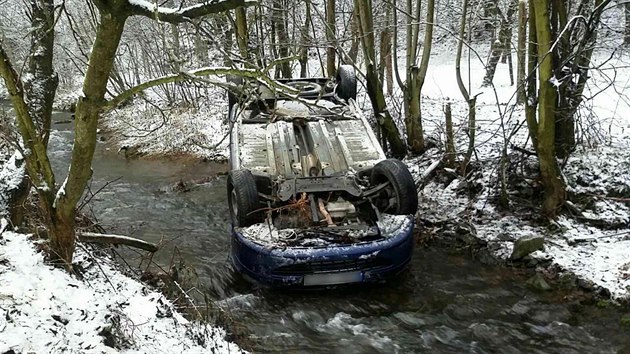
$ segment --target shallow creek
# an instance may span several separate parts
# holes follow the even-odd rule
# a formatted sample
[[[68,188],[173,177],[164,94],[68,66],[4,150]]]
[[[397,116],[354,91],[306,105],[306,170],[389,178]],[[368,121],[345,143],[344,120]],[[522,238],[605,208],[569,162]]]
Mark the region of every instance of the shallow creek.
[[[90,206],[101,224],[110,232],[129,235],[150,241],[171,240],[157,261],[167,265],[176,246],[188,265],[196,270],[202,288],[227,310],[239,332],[244,334],[248,347],[255,352],[319,353],[603,353],[630,352],[630,329],[621,326],[618,311],[613,308],[584,307],[567,303],[558,292],[540,294],[525,287],[526,278],[504,268],[483,266],[466,257],[449,255],[441,249],[417,248],[408,272],[386,286],[319,292],[288,293],[259,289],[248,284],[232,271],[227,258],[229,245],[227,230],[228,213],[225,178],[216,174],[226,170],[225,165],[187,160],[129,159],[99,143],[94,162],[94,179],[90,190],[95,191],[114,180],[91,201]],[[71,149],[71,123],[54,124],[50,148],[59,182],[65,178]],[[184,193],[173,187],[177,182],[203,179],[208,181]],[[60,113],[54,117],[58,122],[69,119],[69,115]]]

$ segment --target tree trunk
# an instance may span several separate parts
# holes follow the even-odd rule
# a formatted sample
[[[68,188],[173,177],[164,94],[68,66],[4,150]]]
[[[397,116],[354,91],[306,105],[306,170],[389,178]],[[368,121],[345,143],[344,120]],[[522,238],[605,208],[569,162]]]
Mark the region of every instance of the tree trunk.
[[[546,55],[550,52],[552,40],[550,23],[549,0],[534,0],[534,14],[536,21],[536,32],[538,41],[539,75],[540,98],[539,102],[538,119],[538,153],[542,182],[545,192],[543,206],[543,214],[553,218],[564,203],[566,196],[566,187],[561,175],[555,155],[555,110],[557,99],[556,88],[550,83],[554,75],[553,70],[553,59],[551,55]]]
[[[517,103],[524,103],[526,98],[525,89],[526,84],[525,81],[526,73],[525,75],[526,59],[526,31],[527,21],[526,0],[519,0],[519,6],[518,15],[519,19],[517,53]]]
[[[576,147],[575,130],[575,115],[584,99],[583,93],[588,77],[588,72],[591,62],[593,51],[596,45],[598,34],[598,27],[601,21],[601,13],[611,0],[595,0],[589,17],[588,27],[583,31],[581,36],[576,39],[565,34],[561,37],[562,50],[555,50],[559,53],[554,55],[556,66],[555,70],[557,79],[559,78],[560,83],[557,89],[559,93],[556,115],[556,156],[560,158],[567,158]],[[562,2],[556,2],[558,17],[562,24],[567,22],[568,15],[567,10]],[[569,41],[573,38],[573,44]],[[568,73],[563,71],[568,69]]]
[[[305,23],[302,29],[301,37],[302,41],[300,51],[300,77],[304,78],[307,77],[308,53],[308,48],[311,43],[311,39],[309,33],[310,28],[312,24],[311,7],[310,0],[305,0]]]
[[[351,33],[352,31],[351,47],[348,53],[348,56],[350,60],[349,62],[355,64],[357,59],[360,41],[359,43],[359,25],[358,21],[359,21],[357,12],[357,8],[358,7],[354,6],[351,22]]]
[[[96,133],[99,114],[103,105],[109,77],[124,28],[127,15],[110,12],[105,8],[100,8],[101,16],[84,80],[83,95],[78,102],[75,114],[75,131],[70,170],[67,178],[60,190],[54,203],[47,204],[51,227],[51,255],[58,256],[58,260],[69,266],[72,262],[75,241],[74,224],[75,208],[92,174],[91,165],[96,144]]]
[[[236,29],[235,32],[240,55],[243,60],[245,60],[247,68],[251,66],[250,60],[251,60],[248,48],[249,37],[246,14],[246,9],[243,7],[239,7],[234,10],[235,12],[235,25]]]
[[[456,153],[454,141],[454,137],[452,119],[451,106],[451,102],[444,103],[444,109],[446,124],[446,167],[451,168],[455,168],[455,161]]]
[[[495,5],[496,16],[500,18],[499,30],[497,38],[492,42],[489,60],[486,66],[486,73],[483,80],[482,85],[484,87],[491,85],[496,71],[496,67],[501,57],[507,58],[506,54],[510,51],[510,43],[512,32],[512,17],[516,9],[516,2],[512,1],[505,17],[500,10]]]
[[[275,25],[277,43],[274,43],[278,48],[279,57],[285,59],[289,57],[289,39],[285,23],[285,9],[283,8],[281,0],[274,0],[273,6],[273,14]],[[290,78],[292,77],[290,61],[286,60],[279,64],[279,70],[282,78]]]
[[[423,52],[418,72],[415,78],[415,88],[417,91],[418,100],[417,121],[419,133],[418,140],[418,146],[414,149],[414,153],[420,153],[424,151],[425,147],[421,105],[421,94],[428,69],[432,46],[434,24],[435,6],[435,0],[428,0],[427,7],[425,33]]]
[[[406,148],[400,137],[398,129],[387,109],[382,86],[378,79],[378,73],[375,64],[375,55],[374,36],[372,20],[372,4],[371,0],[355,0],[359,21],[360,36],[362,44],[366,65],[367,92],[372,104],[375,116],[384,133],[391,147],[393,155],[398,158],[404,157],[406,153]]]
[[[335,11],[335,0],[326,0],[326,29],[327,51],[327,71],[328,77],[334,77],[336,74],[336,39],[335,34],[336,30]]]
[[[466,176],[467,171],[467,167],[473,155],[476,133],[476,97],[471,98],[469,93],[465,86],[461,77],[461,60],[466,23],[468,7],[468,0],[463,0],[463,9],[459,32],[459,37],[456,55],[456,67],[455,71],[457,84],[464,99],[468,105],[468,131],[469,141],[466,153],[460,169],[462,176]]]
[[[51,121],[51,117],[54,99],[59,80],[57,75],[54,71],[53,64],[54,36],[54,1],[50,0],[31,0],[32,16],[31,22],[32,26],[31,48],[37,48],[29,57],[28,71],[31,75],[25,81],[24,86],[25,94],[30,113],[37,123],[39,128],[45,145],[47,145],[50,133]]]
[[[49,255],[52,262],[56,264],[64,266],[69,272],[73,270],[72,261],[75,248],[76,238],[74,227],[74,213],[71,218],[53,215],[47,222],[49,229]]]
[[[624,44],[626,45],[630,44],[630,2],[626,2],[624,5],[624,17],[625,21],[624,40]]]
[[[537,53],[536,20],[534,14],[534,8],[533,1],[530,0],[529,5],[529,20],[528,45],[527,66],[526,93],[525,112],[529,133],[533,148],[537,151],[538,147],[538,122],[536,117],[537,101],[537,76],[536,72],[537,64]]]
[[[424,150],[424,140],[421,122],[420,93],[420,80],[419,75],[420,71],[417,65],[417,51],[419,27],[419,21],[414,21],[412,15],[419,19],[421,3],[417,1],[415,9],[412,0],[407,0],[406,10],[407,14],[406,19],[406,42],[407,46],[406,61],[407,77],[403,95],[405,106],[405,123],[407,130],[407,143],[412,153],[419,154]]]
[[[497,39],[493,41],[490,50],[490,55],[488,61],[486,65],[486,70],[485,75],[482,82],[482,87],[486,87],[491,85],[495,74],[497,65],[501,56],[503,50],[501,41],[497,37]]]
[[[391,7],[387,6],[386,11],[385,17],[385,21],[380,36],[380,48],[379,55],[380,59],[378,69],[379,75],[379,79],[381,82],[385,82],[385,70],[388,65],[388,62],[391,63],[391,27],[391,19],[390,21],[391,13]],[[388,92],[392,89],[388,83]]]
[[[208,51],[208,45],[204,37],[200,32],[200,21],[196,20],[194,23],[195,30],[194,35],[194,49],[195,55],[197,59],[202,66],[206,66],[209,64]],[[135,82],[134,84],[139,84],[139,82]]]
[[[47,146],[50,134],[51,121],[54,99],[59,81],[57,74],[54,70],[53,63],[54,37],[54,1],[50,0],[41,1],[31,0],[31,25],[32,29],[31,40],[31,48],[39,48],[29,56],[28,69],[28,78],[24,83],[24,92],[30,116],[35,120],[38,130],[37,134],[45,146]],[[21,225],[25,214],[24,204],[30,193],[31,185],[29,176],[25,174],[24,178],[12,196],[9,208],[10,219],[13,225]]]

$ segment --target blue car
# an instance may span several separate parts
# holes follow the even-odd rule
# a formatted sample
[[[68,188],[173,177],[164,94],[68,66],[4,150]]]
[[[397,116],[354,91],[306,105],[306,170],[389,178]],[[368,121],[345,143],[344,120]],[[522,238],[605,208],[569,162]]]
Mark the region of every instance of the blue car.
[[[230,142],[230,169],[227,186],[230,215],[231,259],[236,269],[251,281],[273,287],[329,287],[343,284],[382,282],[403,270],[412,258],[414,219],[418,204],[416,185],[405,164],[395,159],[387,159],[371,127],[356,104],[356,79],[352,67],[340,66],[338,74],[333,79],[317,78],[278,81],[273,87],[230,80],[229,86],[234,89],[228,95],[230,105],[228,117],[231,125]]]

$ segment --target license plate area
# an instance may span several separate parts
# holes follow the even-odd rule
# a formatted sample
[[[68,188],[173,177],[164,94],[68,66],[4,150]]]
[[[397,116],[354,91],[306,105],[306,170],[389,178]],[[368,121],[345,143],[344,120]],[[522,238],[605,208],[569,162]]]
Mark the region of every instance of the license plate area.
[[[304,276],[304,286],[316,286],[331,285],[352,283],[359,282],[363,281],[363,275],[361,271],[349,271],[347,272],[327,273],[323,273],[309,274]]]

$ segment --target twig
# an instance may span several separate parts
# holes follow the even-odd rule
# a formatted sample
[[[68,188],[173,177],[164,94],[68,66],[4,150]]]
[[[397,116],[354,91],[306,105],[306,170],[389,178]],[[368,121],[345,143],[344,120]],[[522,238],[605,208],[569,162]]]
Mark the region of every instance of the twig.
[[[107,182],[95,192],[90,194],[90,196],[85,198],[83,202],[78,206],[77,210],[80,211],[86,205],[98,194],[107,187],[111,184],[116,182],[122,178],[122,176]]]

